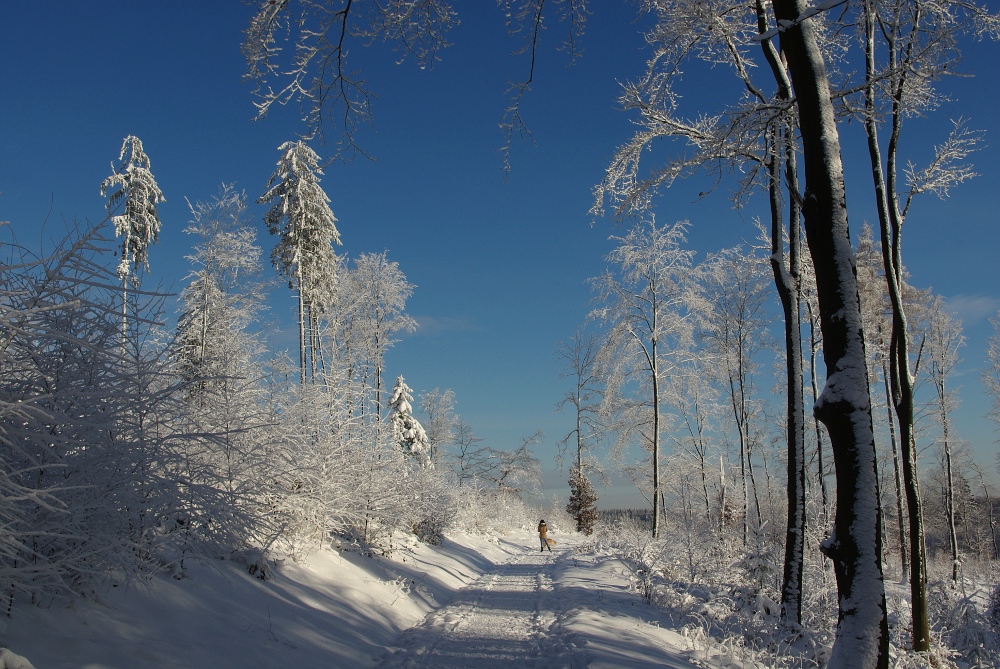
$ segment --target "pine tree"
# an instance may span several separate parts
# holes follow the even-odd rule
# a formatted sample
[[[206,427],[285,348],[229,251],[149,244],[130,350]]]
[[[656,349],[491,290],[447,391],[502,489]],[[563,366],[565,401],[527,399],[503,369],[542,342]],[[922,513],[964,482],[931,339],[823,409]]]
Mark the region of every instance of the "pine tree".
[[[123,140],[117,168],[112,161],[112,174],[103,181],[100,188],[101,197],[108,197],[106,206],[117,237],[123,237],[117,274],[122,283],[121,331],[123,339],[127,330],[127,312],[128,284],[138,285],[138,270],[140,266],[148,267],[148,246],[157,240],[161,225],[156,205],[166,200],[150,170],[150,161],[143,148],[142,141],[131,135]],[[116,215],[111,214],[121,206],[121,213]]]
[[[274,203],[263,218],[270,232],[281,237],[270,257],[278,273],[289,280],[289,287],[297,290],[298,306],[300,380],[303,384],[315,377],[319,349],[318,324],[319,316],[331,301],[337,261],[332,245],[341,243],[335,217],[329,205],[330,199],[318,183],[323,172],[319,165],[319,157],[303,140],[283,143],[279,148],[282,154],[263,194],[256,201],[261,204]]]
[[[424,429],[412,413],[412,391],[406,384],[403,377],[399,376],[396,381],[390,401],[389,421],[392,427],[394,440],[405,454],[415,458],[421,467],[428,468],[433,466],[430,457],[430,445]]]
[[[571,469],[569,483],[571,494],[566,510],[576,521],[577,530],[588,536],[592,534],[598,517],[596,504],[598,497],[592,485],[586,475],[581,469],[574,465]]]
[[[150,170],[150,161],[143,148],[141,140],[131,135],[123,139],[118,168],[112,163],[112,174],[102,182],[100,191],[102,196],[108,198],[107,207],[110,215],[121,203],[123,210],[121,214],[110,216],[118,237],[123,237],[118,275],[122,281],[129,279],[135,282],[136,270],[140,264],[148,268],[148,246],[157,240],[161,225],[156,204],[166,201]]]

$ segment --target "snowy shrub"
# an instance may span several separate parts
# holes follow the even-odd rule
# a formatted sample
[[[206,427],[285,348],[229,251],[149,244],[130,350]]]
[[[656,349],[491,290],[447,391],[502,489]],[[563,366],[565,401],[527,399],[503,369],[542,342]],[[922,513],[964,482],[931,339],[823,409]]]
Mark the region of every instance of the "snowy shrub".
[[[961,590],[950,582],[937,581],[928,584],[928,601],[932,625],[940,639],[938,648],[932,647],[932,653],[939,657],[958,656],[971,667],[994,667],[1000,665],[1000,639],[991,623],[989,606],[992,595],[987,595],[986,590],[976,590],[970,594],[964,591],[964,582]]]
[[[412,532],[420,541],[433,545],[439,545],[443,537],[443,533],[454,525],[457,508],[457,502],[453,491],[438,470],[419,466],[415,467],[411,466],[406,481],[404,482],[413,501],[411,513],[413,519]]]
[[[475,478],[454,490],[457,509],[455,527],[470,532],[490,535],[505,534],[516,528],[534,527],[538,520],[537,510],[529,506],[516,494],[508,490],[498,489],[490,483]]]
[[[140,369],[127,363],[140,359],[142,340],[131,335],[145,333],[150,319],[149,297],[132,301],[134,329],[123,333],[118,277],[101,261],[112,256],[107,223],[69,235],[46,259],[34,259],[15,244],[3,244],[9,254],[0,266],[0,443],[0,584],[6,595],[28,593],[33,601],[60,592],[90,593],[103,579],[127,580],[155,570],[156,504],[163,502],[164,487],[152,465],[154,456],[166,443],[137,428],[140,420],[156,424],[159,415],[151,394],[135,393],[144,381],[155,383],[157,361]]]
[[[666,555],[666,542],[653,538],[650,530],[642,520],[625,517],[610,526],[602,525],[603,538],[619,560],[625,567],[631,588],[640,594],[647,603],[652,603],[657,595],[657,589],[664,581],[662,569]]]

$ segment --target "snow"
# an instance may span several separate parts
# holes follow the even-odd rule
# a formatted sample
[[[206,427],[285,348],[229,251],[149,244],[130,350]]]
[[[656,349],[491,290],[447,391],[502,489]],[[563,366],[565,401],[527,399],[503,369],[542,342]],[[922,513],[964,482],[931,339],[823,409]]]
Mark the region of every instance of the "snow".
[[[157,577],[148,588],[109,592],[94,601],[76,600],[69,606],[37,607],[17,602],[0,644],[29,659],[40,669],[141,669],[145,668],[234,669],[293,667],[447,667],[622,668],[718,666],[688,647],[686,638],[664,627],[668,618],[630,589],[623,565],[606,552],[594,550],[581,536],[559,534],[554,553],[537,551],[537,535],[528,527],[501,538],[449,533],[441,547],[428,546],[409,540],[389,557],[364,557],[357,553],[323,549],[299,563],[288,561],[274,565],[275,580],[265,582],[247,574],[243,565],[229,561],[191,567],[188,578]],[[7,667],[30,667],[6,650]]]

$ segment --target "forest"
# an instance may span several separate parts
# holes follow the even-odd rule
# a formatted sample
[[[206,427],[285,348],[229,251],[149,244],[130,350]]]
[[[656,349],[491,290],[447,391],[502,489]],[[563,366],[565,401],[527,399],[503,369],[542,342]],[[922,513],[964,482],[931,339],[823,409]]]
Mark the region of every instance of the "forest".
[[[977,3],[901,0],[820,3],[651,0],[640,4],[645,69],[621,86],[620,106],[631,121],[631,134],[594,178],[590,216],[614,221],[606,255],[587,281],[590,306],[555,346],[565,396],[557,407],[567,426],[556,455],[567,484],[558,502],[542,499],[544,434],[528,426],[518,444],[491,445],[456,411],[462,399],[450,388],[413,389],[386,357],[421,324],[406,308],[416,291],[391,251],[359,252],[342,233],[323,179],[343,158],[366,158],[361,138],[378,94],[347,61],[348,49],[391,43],[402,61],[424,66],[444,57],[458,15],[444,0],[345,2],[273,0],[255,4],[241,47],[259,119],[290,102],[300,111],[255,191],[224,183],[211,198],[187,203],[185,278],[177,291],[164,289],[154,271],[164,198],[152,159],[161,151],[130,134],[108,151],[112,168],[100,184],[104,218],[67,222],[63,236],[30,243],[25,221],[4,222],[0,247],[0,589],[9,618],[23,605],[50,607],[163,577],[184,580],[191,565],[238,556],[250,574],[268,582],[286,558],[297,562],[332,547],[387,560],[411,539],[438,547],[450,531],[496,535],[531,527],[540,514],[560,519],[626,565],[630,585],[649,605],[673,612],[701,642],[770,666],[890,667],[996,666],[1000,659],[1000,584],[994,448],[964,441],[956,424],[965,333],[946,297],[913,283],[903,255],[903,222],[927,202],[959,193],[976,174],[974,161],[987,139],[972,120],[942,120],[933,143],[913,131],[912,118],[939,115],[965,42],[1000,37],[1000,17]],[[576,58],[591,7],[583,0],[500,0],[501,13],[530,67],[509,85],[500,119],[503,170],[517,172],[517,139],[531,134],[527,117],[543,28],[559,26],[569,59]],[[740,245],[696,250],[689,241],[698,220],[675,220],[662,202],[671,187],[697,173],[727,187],[734,209],[753,212]],[[858,136],[866,182],[848,182],[875,202],[873,223],[850,220],[842,151]],[[1000,312],[976,379],[1000,428]],[[601,489],[617,477],[632,482],[646,509],[598,512]],[[273,311],[294,312],[294,344],[284,348],[268,337]],[[718,108],[678,91],[688,69],[705,75]]]

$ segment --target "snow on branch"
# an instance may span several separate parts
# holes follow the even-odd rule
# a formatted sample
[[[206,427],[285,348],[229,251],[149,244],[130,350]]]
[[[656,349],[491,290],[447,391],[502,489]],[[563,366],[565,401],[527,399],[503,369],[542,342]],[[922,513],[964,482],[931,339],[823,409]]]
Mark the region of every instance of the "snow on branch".
[[[785,31],[800,24],[807,19],[834,8],[838,6],[846,4],[848,0],[825,0],[815,6],[805,9],[795,20],[779,20],[777,27],[771,29],[764,32],[753,38],[758,41],[768,40]]]
[[[908,185],[910,189],[904,209],[904,216],[914,195],[929,192],[943,199],[948,196],[950,189],[976,176],[971,163],[965,162],[970,155],[981,147],[984,132],[980,130],[971,130],[966,127],[964,119],[952,120],[953,128],[946,141],[935,147],[934,157],[930,164],[920,170],[910,161],[905,171]]]

